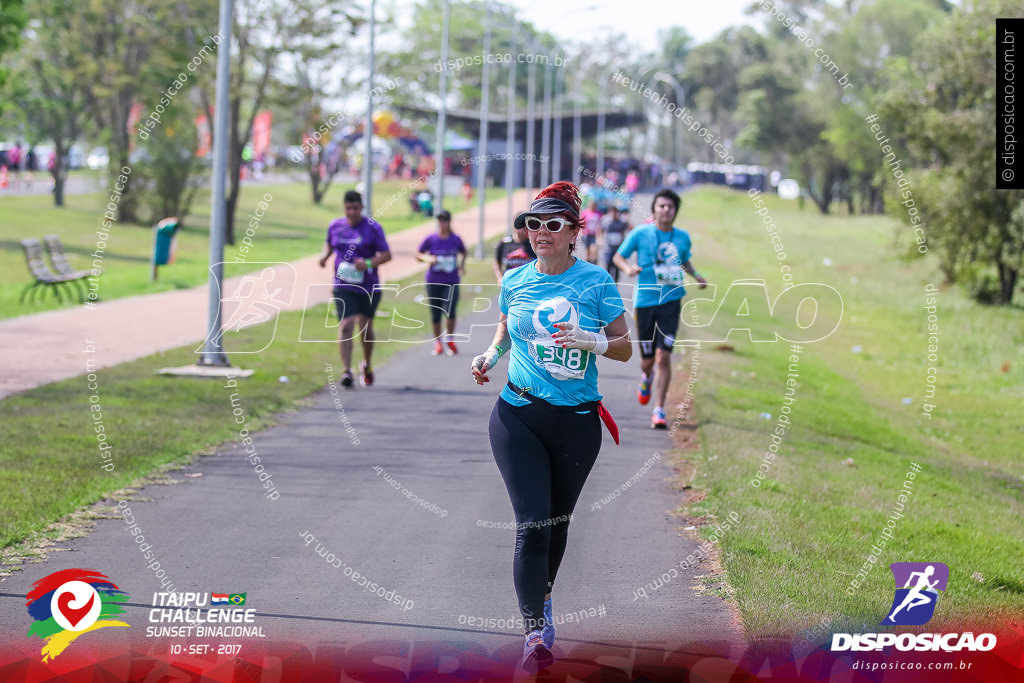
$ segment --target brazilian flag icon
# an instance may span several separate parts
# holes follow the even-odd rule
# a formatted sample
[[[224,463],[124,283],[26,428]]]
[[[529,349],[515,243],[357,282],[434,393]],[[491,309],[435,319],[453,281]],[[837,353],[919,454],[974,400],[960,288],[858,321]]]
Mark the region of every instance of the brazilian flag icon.
[[[238,606],[244,605],[246,601],[246,597],[247,593],[241,593],[239,594],[230,594],[228,599],[230,604]]]

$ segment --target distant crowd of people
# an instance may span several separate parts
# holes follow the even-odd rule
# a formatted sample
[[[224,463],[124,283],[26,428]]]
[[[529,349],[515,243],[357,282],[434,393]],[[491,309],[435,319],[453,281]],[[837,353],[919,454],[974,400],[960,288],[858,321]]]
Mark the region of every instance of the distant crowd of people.
[[[39,159],[34,147],[24,145],[18,141],[14,146],[6,150],[4,154],[0,155],[0,168],[2,168],[6,183],[12,187],[22,184],[26,187],[31,187],[34,181],[34,174],[39,171]],[[51,170],[55,160],[52,152],[48,163]]]

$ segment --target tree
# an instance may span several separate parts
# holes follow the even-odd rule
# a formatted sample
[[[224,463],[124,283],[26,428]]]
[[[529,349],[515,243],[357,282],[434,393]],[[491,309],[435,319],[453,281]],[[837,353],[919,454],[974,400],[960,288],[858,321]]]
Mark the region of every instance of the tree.
[[[0,0],[0,57],[18,46],[21,38],[21,33],[28,21],[28,17],[24,9],[24,0]],[[8,74],[8,70],[0,63],[0,88],[4,85]],[[0,101],[0,111],[4,107]]]
[[[886,73],[891,82],[879,111],[879,120],[884,121],[910,182],[900,187],[889,181],[892,211],[927,237],[926,249],[936,249],[942,269],[951,280],[965,281],[979,300],[1010,304],[1024,261],[1024,190],[995,190],[995,70],[995,17],[1010,16],[1018,7],[1012,2],[999,0],[979,3],[968,11],[960,10],[925,34],[910,58],[893,59]]]
[[[171,70],[156,69],[160,62],[152,57],[162,50],[175,50],[180,39],[181,21],[171,4],[158,0],[137,0],[127,3],[116,0],[91,0],[74,4],[81,17],[81,33],[66,47],[70,51],[80,50],[89,57],[88,67],[82,75],[91,85],[89,107],[90,116],[98,123],[107,139],[110,155],[112,173],[125,166],[131,166],[131,153],[136,130],[129,130],[130,116],[141,94],[160,93],[173,78]],[[137,222],[140,197],[135,180],[129,175],[118,203],[118,221]]]
[[[401,81],[403,85],[394,95],[395,103],[434,107],[438,106],[440,71],[447,71],[449,106],[467,110],[477,110],[481,104],[483,59],[491,58],[492,98],[507,84],[507,68],[516,68],[516,81],[525,83],[530,65],[525,59],[537,64],[538,81],[542,81],[543,64],[537,61],[537,55],[558,55],[565,60],[572,51],[549,35],[539,33],[530,23],[518,23],[518,10],[500,2],[491,2],[491,55],[482,55],[486,16],[485,4],[479,0],[459,4],[450,14],[449,41],[449,64],[441,64],[441,25],[443,13],[442,0],[426,0],[414,7],[410,26],[400,34],[399,48],[380,54],[379,72]],[[525,100],[525,87],[518,89],[517,109]],[[503,72],[504,77],[494,77]]]
[[[237,0],[235,8],[231,41],[222,40],[220,49],[230,49],[232,57],[228,123],[228,193],[226,199],[226,242],[234,245],[234,221],[240,190],[240,177],[243,151],[249,142],[256,115],[273,100],[273,89],[280,85],[275,75],[282,55],[294,60],[321,60],[338,53],[341,48],[342,31],[353,31],[363,23],[351,5],[325,0]],[[201,98],[209,121],[214,122],[212,87],[215,79],[207,78],[203,81]],[[192,26],[203,26],[196,17],[191,17]]]
[[[185,98],[181,98],[185,101],[174,100],[164,110],[160,125],[155,128],[140,148],[142,160],[136,162],[133,174],[141,186],[142,203],[148,208],[147,223],[152,224],[166,217],[175,216],[183,224],[190,211],[192,202],[198,189],[197,175],[200,169],[200,161],[196,154],[198,143],[198,133],[194,122],[195,106]]]
[[[29,26],[21,49],[15,57],[7,89],[10,98],[24,112],[32,112],[26,119],[27,126],[39,136],[51,140],[54,145],[54,164],[51,170],[54,181],[54,201],[56,206],[64,206],[64,188],[68,167],[68,151],[71,145],[82,134],[86,119],[86,106],[90,97],[90,83],[82,75],[88,71],[89,57],[81,51],[67,48],[74,44],[84,27],[75,0],[41,0],[33,5],[33,19]],[[44,165],[48,161],[41,158],[40,163]]]

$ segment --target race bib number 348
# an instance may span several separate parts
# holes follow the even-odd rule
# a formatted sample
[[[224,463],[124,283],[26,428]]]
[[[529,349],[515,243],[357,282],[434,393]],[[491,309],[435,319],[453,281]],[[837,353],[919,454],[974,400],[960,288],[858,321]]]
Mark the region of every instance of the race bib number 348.
[[[550,374],[557,379],[582,379],[585,375],[591,354],[591,352],[578,349],[570,349],[559,347],[552,340],[530,341],[531,354],[540,365]]]

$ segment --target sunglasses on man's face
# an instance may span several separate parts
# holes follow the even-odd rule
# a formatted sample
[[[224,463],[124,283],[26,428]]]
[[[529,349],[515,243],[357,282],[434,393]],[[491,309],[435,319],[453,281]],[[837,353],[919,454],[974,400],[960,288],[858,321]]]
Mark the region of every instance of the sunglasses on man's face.
[[[570,227],[574,224],[565,218],[557,217],[544,220],[533,216],[530,216],[525,219],[525,224],[527,229],[534,232],[538,231],[542,228],[546,228],[549,232],[554,233],[558,232],[565,227]]]

